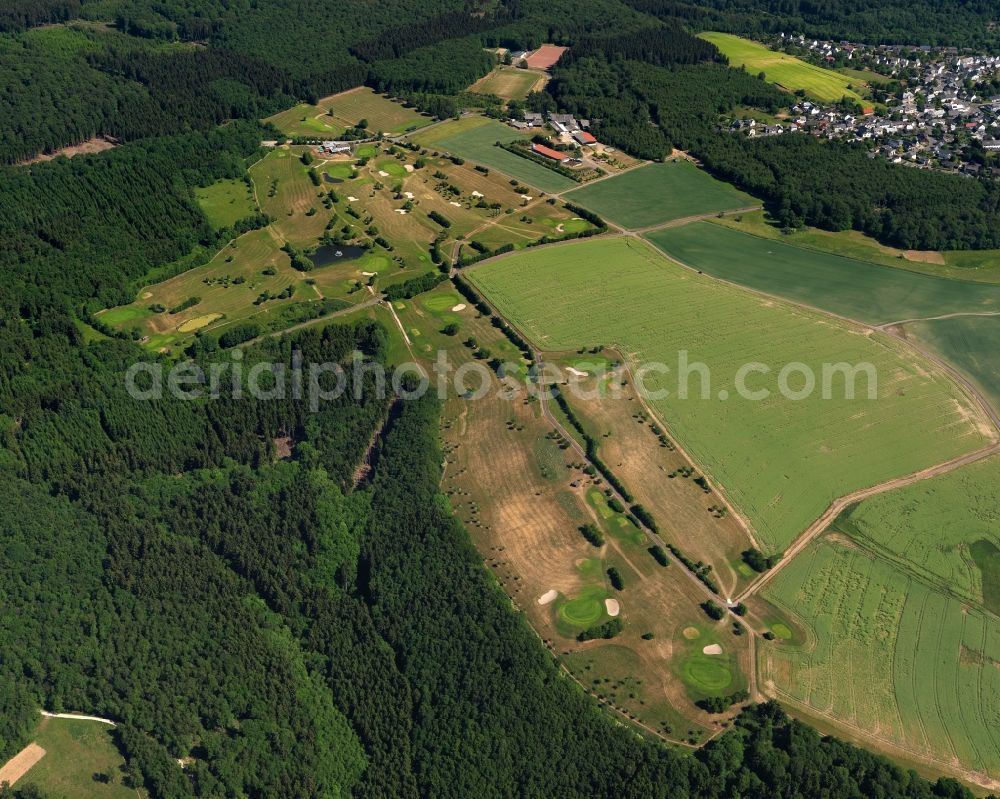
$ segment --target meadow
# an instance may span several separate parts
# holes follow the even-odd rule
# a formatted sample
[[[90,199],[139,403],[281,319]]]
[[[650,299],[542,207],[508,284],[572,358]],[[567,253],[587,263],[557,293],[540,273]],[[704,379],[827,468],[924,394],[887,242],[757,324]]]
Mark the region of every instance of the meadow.
[[[957,312],[1000,311],[1000,286],[926,275],[762,238],[709,222],[698,223],[651,232],[646,237],[657,247],[685,265],[743,286],[871,324],[877,324]]]
[[[257,206],[249,187],[242,179],[224,179],[202,188],[196,188],[194,191],[197,202],[215,230],[219,230],[233,226],[237,222],[253,215],[257,210]]]
[[[639,240],[622,237],[571,243],[512,255],[471,270],[470,278],[521,331],[547,352],[565,352],[584,347],[614,346],[634,368],[658,362],[672,371],[644,374],[652,405],[668,429],[751,522],[764,548],[782,550],[841,495],[925,468],[979,448],[987,441],[976,407],[944,374],[919,360],[891,337],[860,332],[851,326],[777,301],[761,298],[672,264]],[[865,378],[856,381],[857,396],[848,400],[843,375],[831,378],[828,400],[819,387],[824,364],[871,364],[877,376],[876,400],[869,399]],[[803,400],[783,397],[775,374],[794,361],[804,364],[815,374],[818,388]],[[763,363],[770,372],[753,375],[746,388],[770,392],[762,400],[737,397],[737,373],[747,363]],[[708,379],[699,371],[681,379],[682,359],[708,366]],[[787,382],[792,392],[803,387],[802,376]],[[691,386],[687,400],[680,397],[684,382]]]
[[[995,457],[910,486],[870,498],[841,515],[833,527],[882,552],[887,552],[903,561],[926,581],[985,606],[995,614],[1000,615],[1000,575],[994,573],[991,564],[978,562],[975,552],[987,552],[1000,546],[1000,459]]]
[[[761,679],[779,698],[827,722],[843,726],[869,743],[881,742],[901,748],[914,759],[925,759],[970,778],[1000,779],[1000,621],[935,590],[883,560],[836,538],[816,541],[769,583],[763,595],[807,628],[808,643],[767,642],[760,655]]]
[[[729,59],[731,66],[738,68],[742,66],[751,74],[764,73],[766,80],[790,92],[801,90],[814,99],[824,102],[837,102],[846,97],[864,105],[865,100],[856,90],[848,87],[858,85],[858,81],[853,81],[847,76],[835,71],[822,68],[780,52],[774,51],[762,44],[726,33],[706,32],[698,35],[703,39],[712,43]]]
[[[608,179],[599,181],[567,193],[566,199],[585,207],[617,225],[630,229],[640,229],[687,217],[754,206],[759,204],[754,198],[711,176],[688,161],[683,159],[673,162],[651,164]]]
[[[1000,349],[1000,316],[994,317],[965,316],[906,324],[903,330],[960,370],[977,385],[996,410],[1000,411],[1000,360],[996,357]]]
[[[375,92],[367,87],[360,87],[320,99],[315,105],[301,104],[267,118],[263,121],[273,125],[287,135],[295,137],[308,137],[315,136],[335,139],[347,129],[365,119],[367,131],[397,134],[411,131],[430,124],[433,119]]]
[[[492,72],[477,81],[469,87],[468,91],[475,93],[495,95],[505,100],[522,100],[532,91],[540,90],[545,84],[548,76],[543,73],[510,66],[499,66]]]
[[[413,138],[423,146],[447,152],[504,173],[529,185],[550,193],[561,192],[576,186],[576,182],[554,171],[514,154],[495,145],[497,141],[509,142],[519,138],[527,138],[528,134],[516,130],[499,122],[481,117],[470,117],[436,126],[425,134],[419,134]]]
[[[122,783],[124,760],[114,743],[109,726],[97,722],[63,719],[47,718],[42,720],[34,740],[47,754],[16,783],[18,788],[33,784],[43,791],[45,795],[62,799],[133,799],[145,797],[145,791],[125,787]],[[114,777],[113,781],[105,782],[94,778],[98,774]]]

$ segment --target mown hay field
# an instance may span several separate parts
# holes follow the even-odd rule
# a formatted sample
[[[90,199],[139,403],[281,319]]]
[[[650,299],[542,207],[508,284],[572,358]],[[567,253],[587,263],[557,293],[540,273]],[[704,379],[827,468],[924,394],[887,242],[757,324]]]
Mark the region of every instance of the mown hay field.
[[[629,229],[643,228],[687,217],[754,206],[760,204],[754,198],[713,177],[687,160],[650,164],[611,178],[586,185],[567,194],[566,199],[590,209],[607,220]]]
[[[512,255],[471,270],[470,277],[497,307],[544,351],[564,352],[584,347],[612,346],[642,371],[654,363],[671,371],[646,371],[645,385],[654,407],[669,430],[752,523],[763,546],[780,551],[820,516],[836,497],[929,467],[982,447],[993,435],[973,404],[947,376],[891,338],[776,301],[761,298],[672,264],[640,240],[617,237],[564,244]],[[869,399],[869,380],[854,378],[855,398],[848,398],[847,379],[829,366],[841,363],[872,365],[876,399]],[[794,399],[807,385],[800,369],[786,379],[784,393],[777,376],[793,362],[813,374],[817,387],[804,398]],[[739,392],[738,376],[749,363],[770,371],[754,373]],[[690,373],[686,381],[680,377],[684,357]],[[829,384],[825,399],[822,387],[824,370]],[[681,398],[682,385],[688,385],[688,399]]]
[[[499,66],[493,71],[471,85],[467,91],[475,93],[495,95],[506,100],[523,100],[532,90],[539,90],[547,80],[547,75],[511,66]]]
[[[698,223],[651,232],[646,236],[654,245],[682,263],[728,281],[854,319],[875,324],[961,312],[1000,312],[1000,286],[922,274],[762,238],[709,222]]]
[[[806,643],[770,641],[761,652],[762,680],[768,691],[826,721],[846,726],[855,736],[900,747],[914,759],[926,759],[971,778],[1000,779],[1000,621],[934,589],[884,560],[835,537],[815,542],[769,583],[763,595],[807,628]]]
[[[790,92],[801,90],[814,99],[824,102],[837,102],[846,97],[861,104],[866,100],[852,86],[856,87],[858,82],[838,72],[813,65],[783,53],[774,51],[762,44],[725,33],[707,32],[700,34],[701,38],[714,44],[729,60],[734,68],[745,67],[748,72],[755,75],[763,71],[766,80]]]

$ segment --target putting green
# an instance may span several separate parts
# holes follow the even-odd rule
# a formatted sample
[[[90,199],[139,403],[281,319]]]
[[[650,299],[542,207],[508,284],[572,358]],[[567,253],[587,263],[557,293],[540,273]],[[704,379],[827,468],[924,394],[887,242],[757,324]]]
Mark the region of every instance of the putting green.
[[[350,179],[354,177],[354,170],[352,165],[348,163],[339,163],[328,166],[326,169],[327,174],[332,178],[341,179]]]
[[[561,619],[567,623],[575,627],[587,628],[597,623],[605,613],[604,600],[607,594],[601,587],[590,587],[583,590],[578,597],[568,601],[561,605],[558,612]]]
[[[408,173],[403,164],[395,159],[383,159],[376,164],[377,169],[384,172],[393,177],[406,177]]]
[[[682,668],[682,678],[685,683],[696,690],[708,693],[716,693],[725,689],[732,683],[733,677],[731,669],[725,659],[718,656],[710,656],[699,652],[693,654],[684,661]]]
[[[777,638],[784,640],[790,640],[793,638],[793,634],[790,628],[783,623],[778,622],[771,625],[770,629]]]
[[[426,298],[421,300],[421,304],[428,310],[434,313],[441,313],[447,311],[459,304],[465,302],[456,292],[445,292],[440,294],[435,294]]]

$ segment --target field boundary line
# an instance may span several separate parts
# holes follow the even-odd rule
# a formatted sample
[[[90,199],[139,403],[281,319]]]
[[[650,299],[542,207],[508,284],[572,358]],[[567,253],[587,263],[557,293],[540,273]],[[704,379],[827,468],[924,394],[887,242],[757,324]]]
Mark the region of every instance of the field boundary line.
[[[822,515],[799,536],[786,551],[779,563],[762,575],[737,597],[736,601],[742,601],[755,594],[800,553],[815,539],[828,528],[841,512],[851,505],[880,494],[940,476],[1000,453],[1000,443],[994,443],[988,446],[927,468],[872,486],[858,490],[835,500]]]
[[[786,692],[774,686],[769,696],[798,711],[801,716],[821,719],[835,727],[839,727],[848,731],[862,741],[876,744],[875,748],[893,751],[915,761],[939,767],[941,771],[967,781],[977,786],[990,790],[1000,787],[1000,780],[994,778],[985,773],[972,770],[956,769],[954,762],[946,761],[932,755],[925,754],[853,724],[819,710],[808,704],[796,699]]]

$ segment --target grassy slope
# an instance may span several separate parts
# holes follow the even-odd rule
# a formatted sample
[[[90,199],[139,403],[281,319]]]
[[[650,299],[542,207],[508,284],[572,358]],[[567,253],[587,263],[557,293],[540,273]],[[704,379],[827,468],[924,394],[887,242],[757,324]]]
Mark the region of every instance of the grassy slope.
[[[722,53],[728,57],[733,67],[744,66],[752,75],[764,71],[766,80],[790,91],[802,90],[815,99],[827,102],[837,102],[845,96],[864,104],[864,98],[857,92],[846,87],[853,82],[850,78],[835,71],[821,68],[782,53],[774,51],[759,43],[729,34],[706,32],[699,36],[716,45]]]
[[[196,200],[215,230],[233,226],[238,221],[248,217],[256,212],[256,204],[249,189],[244,181],[237,179],[223,179],[207,187],[195,189]]]
[[[418,134],[414,139],[425,146],[443,150],[502,172],[547,192],[560,192],[578,185],[574,181],[540,165],[495,146],[496,141],[509,142],[525,136],[509,126],[486,118],[473,117],[438,126],[424,135]]]
[[[675,162],[649,165],[613,178],[582,187],[567,194],[566,199],[590,209],[616,224],[633,229],[646,227],[686,217],[752,206],[758,203],[754,198],[709,175],[686,160]]]
[[[675,266],[636,240],[619,238],[569,244],[511,256],[470,273],[473,279],[512,321],[544,349],[562,351],[601,344],[618,346],[636,364],[660,362],[677,371],[680,351],[687,350],[690,362],[704,361],[711,369],[711,398],[701,399],[700,378],[691,378],[691,399],[674,397],[677,379],[650,374],[647,389],[671,389],[671,396],[653,402],[673,433],[705,469],[725,486],[731,499],[751,518],[766,548],[783,549],[839,495],[938,463],[983,445],[983,437],[968,419],[969,404],[946,378],[913,361],[897,343],[881,336],[861,336],[846,325],[754,296]],[[785,364],[798,361],[820,372],[822,363],[873,363],[879,375],[878,401],[868,401],[863,380],[858,384],[858,399],[812,397],[801,403],[779,396],[775,374]],[[751,388],[767,387],[773,396],[762,402],[736,398],[734,376],[743,363],[761,361],[773,367],[770,376],[752,379]],[[731,393],[731,401],[717,398],[720,388]]]
[[[62,719],[43,719],[34,741],[46,750],[46,754],[18,783],[18,787],[31,784],[43,790],[47,795],[61,799],[135,799],[146,794],[122,786],[120,769],[124,761],[113,741],[110,728],[102,723]],[[94,779],[94,774],[109,772],[117,773],[117,783],[105,784]]]
[[[902,746],[914,755],[1000,778],[1000,622],[934,590],[889,564],[849,545],[821,540],[811,545],[766,588],[765,598],[785,609],[808,628],[810,641],[802,645],[772,643],[762,652],[763,680],[773,685],[781,697],[800,703],[825,717],[848,725],[857,733]]]
[[[652,232],[647,236],[655,245],[685,264],[729,281],[855,319],[876,324],[961,311],[1000,311],[1000,286],[953,280],[914,273],[756,237],[706,222]]]

